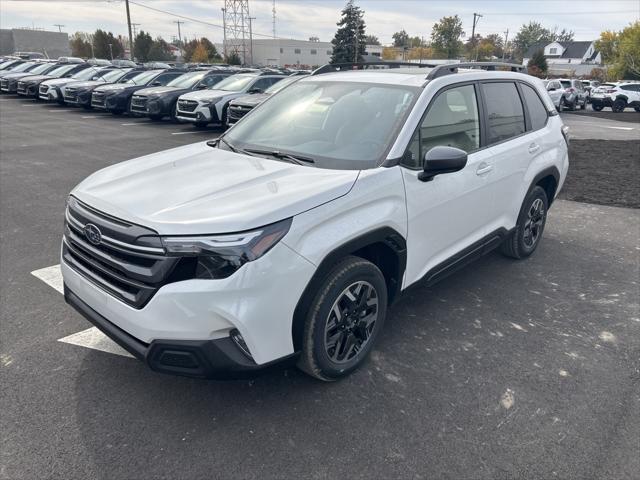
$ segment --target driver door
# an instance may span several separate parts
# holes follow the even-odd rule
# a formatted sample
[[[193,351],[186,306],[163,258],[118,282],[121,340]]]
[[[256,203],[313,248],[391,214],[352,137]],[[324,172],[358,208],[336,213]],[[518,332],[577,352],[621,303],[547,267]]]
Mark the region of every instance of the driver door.
[[[487,226],[492,218],[493,197],[490,185],[493,167],[490,151],[481,148],[480,135],[480,119],[476,86],[472,84],[458,84],[438,93],[429,106],[420,126],[415,132],[402,165],[408,216],[408,255],[405,282],[405,287],[420,279],[429,272],[428,278],[439,271],[444,263],[488,234]],[[418,174],[422,171],[425,153],[435,146],[449,146],[459,148],[467,152],[468,156],[467,164],[461,171],[439,175],[427,182],[419,180]]]

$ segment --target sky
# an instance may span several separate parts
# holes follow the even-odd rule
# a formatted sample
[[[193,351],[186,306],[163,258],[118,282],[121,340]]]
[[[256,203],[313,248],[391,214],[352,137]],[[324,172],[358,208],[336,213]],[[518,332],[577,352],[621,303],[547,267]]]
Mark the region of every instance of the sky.
[[[509,28],[509,39],[513,37],[522,24],[537,20],[548,28],[568,29],[575,31],[575,40],[595,40],[603,30],[621,30],[631,22],[640,19],[640,0],[581,0],[568,2],[557,0],[448,0],[355,0],[365,12],[366,33],[377,36],[383,44],[391,43],[393,33],[403,29],[412,36],[423,36],[429,40],[432,26],[441,17],[457,14],[461,17],[466,35],[471,35],[474,12],[482,14],[475,31],[483,35],[494,33],[504,34]],[[0,28],[34,27],[58,31],[56,24],[63,24],[62,31],[71,33],[78,31],[92,32],[97,28],[124,35],[127,31],[124,0],[0,0]],[[222,14],[223,0],[130,0],[131,21],[140,24],[137,28],[168,40],[177,35],[176,19],[185,22],[181,27],[183,39],[204,36],[219,44],[223,40]],[[314,36],[329,42],[333,37],[345,0],[276,0],[276,36],[284,38],[305,39]],[[272,0],[249,0],[255,38],[272,37]],[[191,19],[179,18],[170,14],[185,16]]]

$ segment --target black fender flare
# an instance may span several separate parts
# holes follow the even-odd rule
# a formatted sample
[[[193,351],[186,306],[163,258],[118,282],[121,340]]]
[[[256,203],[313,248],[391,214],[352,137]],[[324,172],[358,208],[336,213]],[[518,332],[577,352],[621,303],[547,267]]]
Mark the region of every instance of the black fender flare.
[[[407,247],[405,237],[391,227],[381,227],[349,240],[335,248],[324,257],[311,279],[307,284],[294,310],[292,325],[292,337],[295,351],[299,351],[302,344],[306,315],[313,300],[322,282],[333,266],[343,258],[368,246],[381,243],[393,250],[397,256],[397,268],[394,274],[395,281],[388,285],[389,295],[389,304],[399,296],[406,267],[407,257]]]
[[[536,185],[545,177],[551,176],[555,179],[555,184],[554,195],[548,198],[548,204],[550,207],[554,200],[554,197],[557,192],[558,187],[560,183],[561,176],[559,171],[557,167],[553,166],[544,169],[534,176],[526,193],[524,198],[526,198]]]

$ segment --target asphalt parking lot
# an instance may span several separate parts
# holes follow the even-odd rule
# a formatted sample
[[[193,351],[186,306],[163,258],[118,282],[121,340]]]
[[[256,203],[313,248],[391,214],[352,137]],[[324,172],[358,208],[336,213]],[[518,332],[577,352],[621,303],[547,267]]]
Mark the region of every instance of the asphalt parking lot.
[[[58,341],[88,329],[90,324],[64,304],[54,277],[45,282],[30,273],[57,265],[65,197],[77,182],[101,167],[149,153],[215,137],[216,131],[57,107],[4,96],[0,98],[0,446],[0,479],[60,478],[71,479],[187,478],[449,478],[453,479],[586,478],[638,479],[640,470],[640,210],[558,200],[551,210],[544,239],[534,257],[519,263],[493,253],[431,288],[414,287],[391,309],[381,343],[366,366],[347,379],[333,384],[318,383],[294,369],[278,370],[252,380],[229,382],[200,381],[152,373],[132,358]]]

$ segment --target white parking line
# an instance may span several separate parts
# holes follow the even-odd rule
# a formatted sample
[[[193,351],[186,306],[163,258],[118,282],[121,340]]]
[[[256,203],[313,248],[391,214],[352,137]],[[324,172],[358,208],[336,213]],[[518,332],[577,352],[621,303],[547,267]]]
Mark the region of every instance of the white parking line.
[[[46,110],[49,112],[69,112],[69,110],[57,109],[51,110],[53,109]]]
[[[196,130],[192,131],[174,132],[171,133],[171,135],[176,135],[195,134],[200,134],[205,133],[209,134],[212,132],[205,131],[201,131]]]
[[[84,119],[88,119],[99,118],[99,116],[83,116],[80,118]]]
[[[124,123],[120,125],[124,126],[128,126],[143,125],[149,125],[148,123],[144,122],[137,122],[135,123]]]
[[[619,127],[609,126],[605,126],[605,128],[613,129],[624,130],[634,130],[633,128],[629,127]]]
[[[57,340],[61,342],[123,356],[132,357],[129,353],[110,339],[95,327],[92,327]],[[63,280],[59,264],[33,271],[31,274],[62,294],[63,292]]]

